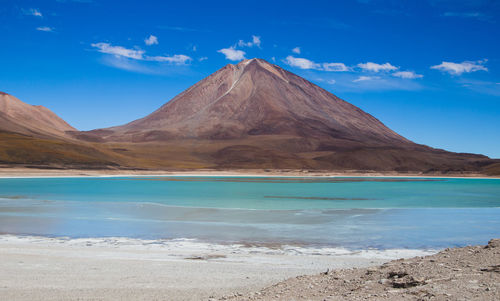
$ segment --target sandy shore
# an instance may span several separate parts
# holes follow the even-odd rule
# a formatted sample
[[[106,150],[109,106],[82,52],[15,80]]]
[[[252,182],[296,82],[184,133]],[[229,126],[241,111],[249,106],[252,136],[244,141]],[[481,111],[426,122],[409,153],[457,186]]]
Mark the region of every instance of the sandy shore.
[[[476,173],[450,173],[446,174],[438,173],[416,173],[378,172],[370,172],[348,171],[342,172],[320,171],[298,170],[264,170],[260,169],[224,170],[129,170],[117,169],[95,170],[65,169],[47,169],[27,168],[5,167],[0,166],[0,178],[15,178],[38,177],[100,177],[123,176],[245,176],[250,177],[254,176],[301,177],[423,177],[430,178],[434,177],[445,178],[500,178],[493,176],[488,176]]]
[[[429,254],[432,251],[405,250],[373,251],[354,252],[342,249],[309,249],[293,246],[280,248],[252,247],[237,245],[218,245],[186,240],[163,241],[159,240],[151,241],[117,238],[97,239],[74,239],[12,236],[0,234],[0,300],[207,300],[211,297],[218,298],[232,293],[247,294],[288,278],[306,274],[315,274],[331,269],[377,265],[395,258]]]
[[[312,276],[301,276],[284,281],[257,292],[241,296],[235,295],[222,297],[221,300],[395,300],[500,300],[500,239],[490,240],[487,246],[482,246],[448,249],[431,256],[392,261],[381,266],[368,268],[341,270],[335,270]]]

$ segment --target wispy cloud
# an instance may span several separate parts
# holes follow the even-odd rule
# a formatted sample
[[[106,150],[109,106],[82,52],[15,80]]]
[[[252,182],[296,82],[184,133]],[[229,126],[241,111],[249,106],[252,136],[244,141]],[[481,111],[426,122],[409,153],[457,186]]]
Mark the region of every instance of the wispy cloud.
[[[242,40],[239,40],[237,44],[240,47],[251,47],[255,46],[260,47],[261,43],[261,39],[260,36],[252,35],[252,41],[246,42]]]
[[[304,58],[297,58],[293,56],[287,56],[284,62],[293,67],[296,67],[302,69],[311,69],[320,70],[321,68],[321,64],[316,63],[308,59]]]
[[[365,71],[377,72],[384,71],[394,71],[400,68],[393,65],[389,63],[379,64],[371,62],[366,62],[368,63],[361,63],[357,65],[357,66]]]
[[[92,47],[97,48],[99,52],[113,55],[117,57],[121,57],[135,60],[146,61],[163,62],[175,64],[180,65],[185,64],[193,59],[188,56],[182,54],[178,54],[171,56],[149,56],[145,55],[145,51],[138,49],[130,49],[120,46],[114,46],[108,43],[100,43],[95,43],[91,44]]]
[[[225,55],[226,59],[233,61],[239,61],[245,59],[245,55],[246,53],[244,51],[236,49],[235,48],[234,46],[227,48],[225,48],[216,51]]]
[[[181,64],[185,64],[190,61],[192,60],[192,58],[186,55],[178,54],[171,56],[151,56],[153,57],[147,56],[146,55],[145,60],[150,61],[162,62],[166,62],[181,65]]]
[[[292,49],[292,52],[298,54],[302,53],[301,52],[301,51],[300,47],[296,47]]]
[[[362,75],[349,72],[339,73],[331,74],[335,77],[326,77],[317,78],[316,75],[310,74],[308,75],[315,81],[324,83],[326,85],[335,85],[335,92],[346,92],[361,93],[367,91],[389,91],[402,90],[411,91],[420,90],[424,88],[421,81],[414,80],[410,80],[394,77],[390,74],[384,73],[374,76]]]
[[[156,36],[152,35],[151,35],[149,37],[144,40],[145,44],[149,46],[153,45],[157,45],[159,42],[158,43],[158,38]]]
[[[142,50],[128,49],[121,46],[112,46],[111,44],[102,42],[100,43],[92,43],[91,46],[97,48],[99,52],[103,53],[110,54],[117,56],[120,56],[137,60],[142,60],[144,59],[143,54],[144,56],[145,51]]]
[[[42,13],[37,9],[31,8],[29,9],[24,9],[22,10],[23,14],[33,16],[39,17],[43,17]]]
[[[460,79],[459,81],[462,85],[464,87],[479,93],[497,96],[500,96],[500,84],[499,82],[489,81],[475,80],[469,79]]]
[[[40,26],[42,27],[37,27],[36,30],[46,32],[53,32],[54,30],[54,28],[46,26]]]
[[[460,75],[464,73],[469,73],[479,71],[488,71],[488,69],[483,65],[487,63],[487,59],[482,60],[474,61],[465,61],[461,63],[447,62],[443,61],[441,64],[429,67],[432,69],[436,69],[454,75]]]
[[[335,84],[337,81],[334,79],[328,79],[320,78],[316,78],[315,80],[320,82],[324,82],[331,85]]]
[[[450,11],[443,13],[444,18],[445,17],[452,17],[468,19],[474,19],[482,21],[492,21],[492,20],[491,16],[485,14],[480,12],[475,11],[463,12],[458,12]]]
[[[405,79],[413,79],[422,78],[423,76],[423,75],[415,73],[414,71],[400,71],[392,74],[393,76]]]
[[[485,0],[459,0],[461,1],[453,0],[427,0],[431,5],[443,8],[454,9],[470,9],[477,8],[475,9],[486,8],[491,8],[499,5],[498,4],[497,1]]]
[[[107,66],[123,70],[140,73],[148,74],[152,74],[159,73],[155,69],[145,65],[141,62],[136,60],[128,59],[126,57],[118,56],[113,56],[105,56],[100,59],[101,63]]]
[[[353,80],[353,82],[355,82],[370,81],[380,79],[380,77],[376,76],[359,76],[358,78]]]
[[[308,69],[324,71],[337,72],[342,72],[351,70],[343,63],[317,63],[308,59],[304,58],[299,58],[289,55],[291,56],[287,56],[284,62],[292,67],[296,67],[302,69]]]
[[[391,91],[400,90],[411,91],[420,90],[424,88],[420,81],[411,80],[407,80],[390,76],[386,74],[379,76],[359,76],[355,78],[351,78],[347,82],[347,77],[343,80],[338,78],[335,86],[337,91],[347,91],[357,93],[361,93],[365,91]]]
[[[351,69],[348,67],[343,63],[322,63],[322,67],[324,71],[339,72],[343,72],[348,71]]]
[[[477,12],[447,12],[443,13],[443,16],[448,17],[454,17],[471,18],[475,18],[484,17],[484,14]]]

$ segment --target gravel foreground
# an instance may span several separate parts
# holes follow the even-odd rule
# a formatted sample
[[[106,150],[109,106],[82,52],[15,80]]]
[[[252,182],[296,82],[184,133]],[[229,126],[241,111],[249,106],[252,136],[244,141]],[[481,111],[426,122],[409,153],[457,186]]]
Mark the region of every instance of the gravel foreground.
[[[312,276],[300,276],[281,282],[257,292],[246,295],[238,294],[223,297],[219,300],[500,300],[500,239],[493,239],[485,246],[470,246],[462,248],[447,249],[434,255],[429,256],[395,260],[377,267],[335,270]]]

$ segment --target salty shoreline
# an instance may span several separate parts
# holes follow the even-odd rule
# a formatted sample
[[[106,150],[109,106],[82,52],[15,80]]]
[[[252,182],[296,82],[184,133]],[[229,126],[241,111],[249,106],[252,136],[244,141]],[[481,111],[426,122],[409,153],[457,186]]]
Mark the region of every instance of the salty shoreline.
[[[224,300],[350,300],[413,300],[417,301],[426,300],[500,300],[500,239],[491,239],[486,246],[469,246],[461,248],[446,249],[436,254],[424,257],[417,257],[409,259],[398,259],[376,267],[333,270],[315,275],[295,277],[268,287],[260,291],[247,294],[233,294],[220,298]]]
[[[50,169],[26,168],[4,167],[0,166],[0,178],[55,178],[62,177],[66,178],[73,177],[132,177],[165,176],[173,176],[180,177],[184,176],[201,177],[215,177],[219,176],[228,177],[357,177],[400,178],[456,178],[479,179],[499,179],[500,177],[474,173],[451,173],[447,174],[437,173],[409,173],[387,172],[333,171],[286,170],[239,169],[229,170],[123,170],[115,169],[93,170],[67,169]]]
[[[0,299],[11,300],[105,300],[113,299],[128,300],[205,300],[212,296],[218,298],[234,292],[245,294],[289,278],[307,274],[316,274],[326,270],[379,265],[392,259],[428,255],[436,252],[431,250],[374,250],[354,251],[338,248],[309,249],[296,246],[285,246],[281,248],[272,248],[238,245],[222,245],[198,242],[191,240],[144,240],[121,238],[104,238],[82,239],[54,238],[27,236],[0,235]]]

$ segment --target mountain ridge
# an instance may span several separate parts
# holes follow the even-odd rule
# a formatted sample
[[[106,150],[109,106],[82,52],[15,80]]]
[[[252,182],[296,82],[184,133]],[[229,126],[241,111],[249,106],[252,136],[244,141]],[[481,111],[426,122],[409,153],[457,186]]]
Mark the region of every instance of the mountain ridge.
[[[443,173],[480,172],[497,173],[499,162],[482,155],[449,152],[414,143],[391,130],[375,117],[318,86],[278,66],[258,58],[227,65],[193,85],[147,116],[120,126],[81,132],[63,124],[56,125],[57,133],[51,133],[55,125],[45,124],[50,130],[38,131],[15,127],[23,120],[22,113],[18,120],[6,119],[9,127],[0,125],[9,141],[15,141],[0,147],[0,163],[22,162],[62,166],[76,165],[82,168],[89,162],[94,166],[133,169],[288,169],[419,172],[428,173],[438,172]],[[44,110],[26,104],[17,106],[27,111],[34,110],[40,112]],[[25,161],[19,152],[30,158],[36,153],[36,157]],[[36,152],[26,150],[37,144]],[[28,135],[21,139],[18,134]],[[51,151],[42,151],[47,146]],[[38,141],[42,137],[50,140]]]
[[[46,107],[39,105],[30,105],[9,94],[4,92],[0,92],[0,130],[4,130],[13,131],[25,134],[30,134],[43,137],[52,136],[64,137],[67,131],[77,131],[73,127]]]

